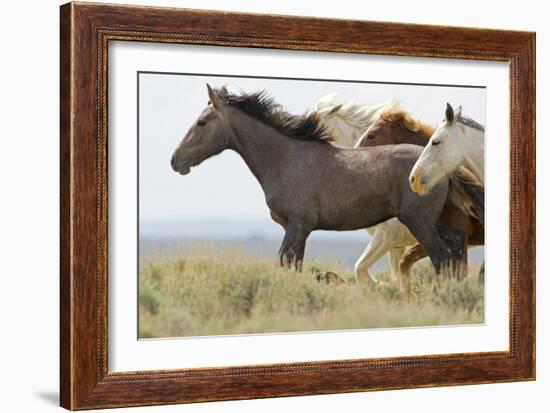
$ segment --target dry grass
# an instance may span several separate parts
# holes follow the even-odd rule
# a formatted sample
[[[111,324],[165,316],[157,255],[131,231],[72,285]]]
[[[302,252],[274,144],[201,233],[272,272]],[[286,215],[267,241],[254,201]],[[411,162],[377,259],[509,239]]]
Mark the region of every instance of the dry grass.
[[[139,281],[139,334],[141,338],[326,330],[384,327],[424,326],[477,323],[483,323],[484,300],[483,286],[479,285],[475,271],[465,280],[459,283],[453,280],[447,281],[440,292],[433,292],[433,272],[429,263],[417,263],[413,274],[412,285],[417,298],[411,300],[400,292],[398,287],[388,284],[371,290],[365,282],[337,284],[324,284],[316,282],[315,275],[330,268],[345,277],[346,273],[334,263],[330,265],[305,261],[303,273],[298,273],[280,268],[275,261],[264,260],[249,256],[237,249],[221,251],[209,246],[200,246],[183,258],[169,259],[156,258],[142,263]],[[377,275],[381,280],[388,279],[385,272]]]

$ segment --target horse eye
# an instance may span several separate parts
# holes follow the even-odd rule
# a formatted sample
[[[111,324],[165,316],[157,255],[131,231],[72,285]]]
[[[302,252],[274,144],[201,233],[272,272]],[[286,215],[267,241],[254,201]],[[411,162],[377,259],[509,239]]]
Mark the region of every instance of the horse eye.
[[[207,121],[206,123],[206,120],[202,119],[198,121],[197,124],[198,126],[202,126],[206,125]]]
[[[432,146],[433,145],[435,146],[440,144],[440,141],[438,140],[433,140],[432,142]]]
[[[376,133],[372,132],[369,132],[367,135],[367,139],[372,140],[376,138]]]

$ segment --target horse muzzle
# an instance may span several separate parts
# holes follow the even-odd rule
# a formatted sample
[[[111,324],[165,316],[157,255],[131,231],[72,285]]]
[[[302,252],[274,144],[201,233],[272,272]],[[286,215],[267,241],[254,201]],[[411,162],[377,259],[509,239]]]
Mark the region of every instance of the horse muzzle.
[[[422,169],[418,168],[412,172],[409,178],[409,183],[412,190],[420,195],[424,195],[427,193],[426,180]]]
[[[171,166],[174,171],[177,172],[182,175],[186,175],[190,172],[191,166],[187,164],[188,163],[180,161],[174,154],[171,159]]]

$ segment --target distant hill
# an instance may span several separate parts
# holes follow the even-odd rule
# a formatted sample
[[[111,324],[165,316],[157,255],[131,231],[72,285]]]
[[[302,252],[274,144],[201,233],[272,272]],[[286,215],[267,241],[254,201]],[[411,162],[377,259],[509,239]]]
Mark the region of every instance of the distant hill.
[[[259,238],[273,240],[280,240],[284,235],[283,229],[268,216],[251,218],[236,218],[202,217],[191,220],[168,220],[140,221],[139,229],[141,238],[162,240],[175,239],[202,239],[229,240]],[[361,241],[370,239],[368,234],[364,229],[355,231],[316,231],[310,236],[315,239],[342,240],[352,240]]]
[[[255,236],[239,239],[203,239],[197,238],[181,239],[155,239],[141,238],[139,246],[140,260],[142,262],[155,257],[166,257],[185,256],[186,252],[191,250],[199,245],[206,245],[216,250],[233,249],[237,247],[241,250],[260,258],[277,259],[277,254],[283,234],[280,239],[272,239]],[[350,271],[368,243],[368,236],[366,231],[362,231],[364,240],[356,239],[329,239],[313,236],[307,242],[305,260],[318,260],[324,262],[339,262]],[[484,257],[484,247],[478,247],[469,250],[469,259],[471,264],[481,262]],[[389,265],[385,256],[374,267],[375,271],[383,270]]]

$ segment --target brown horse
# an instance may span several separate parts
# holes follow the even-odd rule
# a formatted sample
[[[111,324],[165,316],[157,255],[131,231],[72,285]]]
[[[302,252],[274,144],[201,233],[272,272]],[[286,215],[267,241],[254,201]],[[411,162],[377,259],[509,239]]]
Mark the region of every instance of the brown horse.
[[[380,115],[379,119],[374,122],[358,141],[357,147],[369,147],[385,145],[412,144],[425,147],[435,129],[415,119],[408,113],[395,105]],[[473,209],[474,214],[466,214],[449,197],[442,212],[441,220],[447,224],[464,232],[466,236],[466,246],[475,246],[484,245],[484,212],[479,206],[485,204],[483,199],[484,193],[483,186],[468,169],[461,167],[451,180],[450,185],[455,185],[456,190],[464,185],[456,185],[458,180],[464,180],[470,183],[474,182],[480,187],[478,202],[467,207]],[[400,261],[400,269],[403,273],[408,275],[413,264],[427,254],[418,243],[407,249]],[[473,218],[472,215],[478,217],[478,219]],[[462,264],[467,265],[467,261]]]

